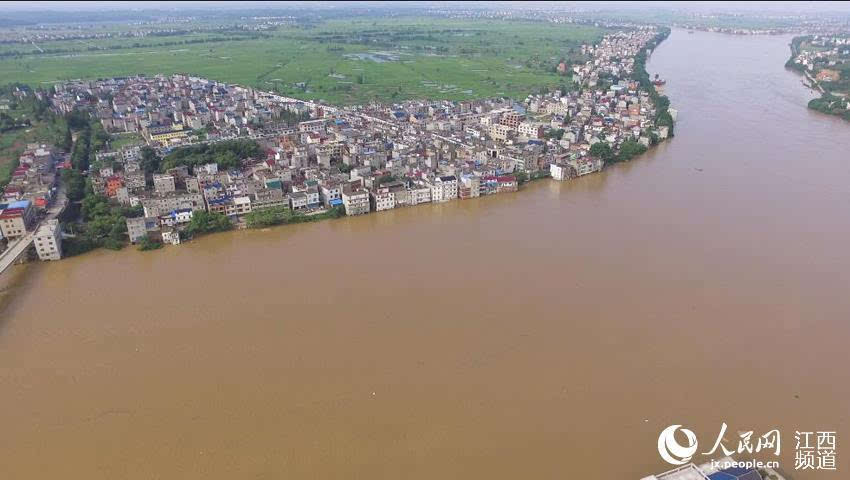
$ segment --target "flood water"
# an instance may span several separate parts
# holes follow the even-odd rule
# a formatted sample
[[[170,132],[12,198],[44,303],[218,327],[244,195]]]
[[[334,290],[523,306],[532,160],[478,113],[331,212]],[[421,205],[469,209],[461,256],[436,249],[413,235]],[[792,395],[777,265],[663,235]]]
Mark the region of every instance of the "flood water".
[[[782,431],[782,468],[798,479],[845,479],[850,469],[850,223],[850,124],[805,109],[812,94],[785,68],[789,37],[740,37],[676,31],[654,53],[648,68],[667,79],[666,93],[680,112],[676,138],[639,159],[569,183],[541,181],[515,194],[398,210],[349,219],[216,235],[155,252],[101,251],[55,263],[30,265],[8,275],[0,328],[0,479],[469,478],[635,479],[670,468],[659,457],[656,444],[661,429],[679,423],[696,432],[702,453],[711,448],[723,422],[729,424],[726,446],[736,448],[738,431]],[[794,472],[794,431],[837,431],[838,473]]]

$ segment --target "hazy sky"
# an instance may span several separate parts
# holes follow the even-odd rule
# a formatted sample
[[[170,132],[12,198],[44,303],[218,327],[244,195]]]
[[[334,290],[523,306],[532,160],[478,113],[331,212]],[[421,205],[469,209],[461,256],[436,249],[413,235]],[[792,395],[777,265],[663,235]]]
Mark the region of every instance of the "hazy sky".
[[[249,8],[266,7],[285,8],[293,5],[302,6],[311,4],[316,7],[333,7],[343,3],[386,4],[386,2],[284,2],[259,1],[231,2],[139,1],[135,2],[103,1],[82,2],[78,1],[63,2],[53,1],[36,2],[10,1],[0,3],[0,15],[4,11],[71,10],[75,11],[88,10],[132,10],[146,9],[169,10],[189,10],[213,8]],[[777,12],[816,13],[820,11],[850,11],[850,1],[822,2],[797,1],[793,2],[704,2],[669,1],[667,2],[551,2],[567,7],[584,7],[592,9],[609,8],[660,8],[701,11]],[[487,2],[488,6],[507,8],[518,8],[529,7],[525,2]],[[443,7],[451,6],[454,2],[414,2],[418,6],[433,4]],[[529,2],[538,6],[548,2]],[[464,2],[458,2],[456,7],[465,7]]]

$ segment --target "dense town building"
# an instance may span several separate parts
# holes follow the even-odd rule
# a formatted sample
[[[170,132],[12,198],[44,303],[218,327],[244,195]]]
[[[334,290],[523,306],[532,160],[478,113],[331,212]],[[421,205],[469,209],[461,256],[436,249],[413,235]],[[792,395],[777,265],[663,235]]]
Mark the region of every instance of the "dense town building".
[[[336,107],[294,99],[250,88],[182,74],[126,77],[57,84],[51,101],[56,112],[84,109],[112,135],[137,135],[160,157],[182,147],[246,139],[259,143],[259,154],[235,162],[190,164],[148,173],[142,167],[142,150],[138,144],[98,153],[88,177],[94,191],[125,207],[141,207],[145,217],[127,219],[128,237],[133,244],[147,237],[171,244],[179,243],[180,233],[198,210],[224,214],[240,225],[242,217],[268,208],[311,216],[339,206],[350,216],[433,202],[442,202],[516,191],[522,181],[547,176],[563,181],[602,170],[605,160],[591,153],[593,144],[604,142],[615,152],[626,141],[645,147],[668,136],[668,127],[655,125],[656,113],[652,95],[634,79],[635,58],[659,32],[652,28],[637,28],[606,35],[599,44],[582,46],[585,62],[561,67],[578,88],[534,94],[519,102],[503,98],[463,101],[438,100]],[[31,184],[55,181],[47,178],[34,182],[53,170],[53,154],[43,148],[33,150],[24,163],[42,174],[31,176]],[[17,182],[5,195],[19,198],[23,182]],[[25,229],[8,227],[13,234]]]

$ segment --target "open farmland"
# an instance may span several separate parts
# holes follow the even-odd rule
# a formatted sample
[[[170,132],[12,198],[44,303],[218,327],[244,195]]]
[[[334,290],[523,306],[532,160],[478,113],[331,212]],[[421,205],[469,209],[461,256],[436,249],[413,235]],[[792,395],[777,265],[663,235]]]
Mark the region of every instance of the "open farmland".
[[[394,18],[377,19],[334,20],[298,26],[284,26],[257,34],[222,31],[179,35],[44,42],[28,46],[24,44],[4,45],[0,52],[16,51],[0,58],[0,84],[15,81],[42,87],[59,80],[180,72],[199,75],[218,80],[254,86],[301,98],[344,104],[424,98],[457,100],[495,96],[520,97],[544,87],[569,86],[570,80],[557,74],[554,69],[559,59],[580,60],[578,46],[599,40],[605,31],[592,26],[558,25],[540,22]]]

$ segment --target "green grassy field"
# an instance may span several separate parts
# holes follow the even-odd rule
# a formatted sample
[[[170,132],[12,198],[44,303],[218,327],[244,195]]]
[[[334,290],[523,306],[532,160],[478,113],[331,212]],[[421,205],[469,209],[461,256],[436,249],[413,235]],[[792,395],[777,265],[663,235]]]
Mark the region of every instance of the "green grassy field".
[[[138,145],[144,145],[145,141],[141,135],[136,133],[125,133],[119,134],[112,135],[109,144],[109,150],[120,150],[124,147]]]
[[[305,99],[318,99],[337,104],[361,103],[372,100],[389,101],[417,98],[456,100],[497,96],[521,97],[540,88],[572,84],[569,80],[556,74],[554,68],[560,58],[580,60],[577,49],[581,44],[598,41],[606,31],[595,27],[528,22],[455,20],[428,18],[329,21],[304,27],[285,27],[264,33],[268,38],[233,40],[220,39],[232,35],[226,32],[157,37],[51,42],[38,43],[42,49],[76,49],[72,54],[45,54],[31,53],[0,59],[0,84],[15,81],[43,87],[60,80],[178,72],[199,75],[217,80],[254,86]],[[392,60],[382,61],[372,55],[376,52],[388,52]],[[206,43],[180,43],[191,39],[206,39]],[[133,48],[134,42],[153,46]]]

